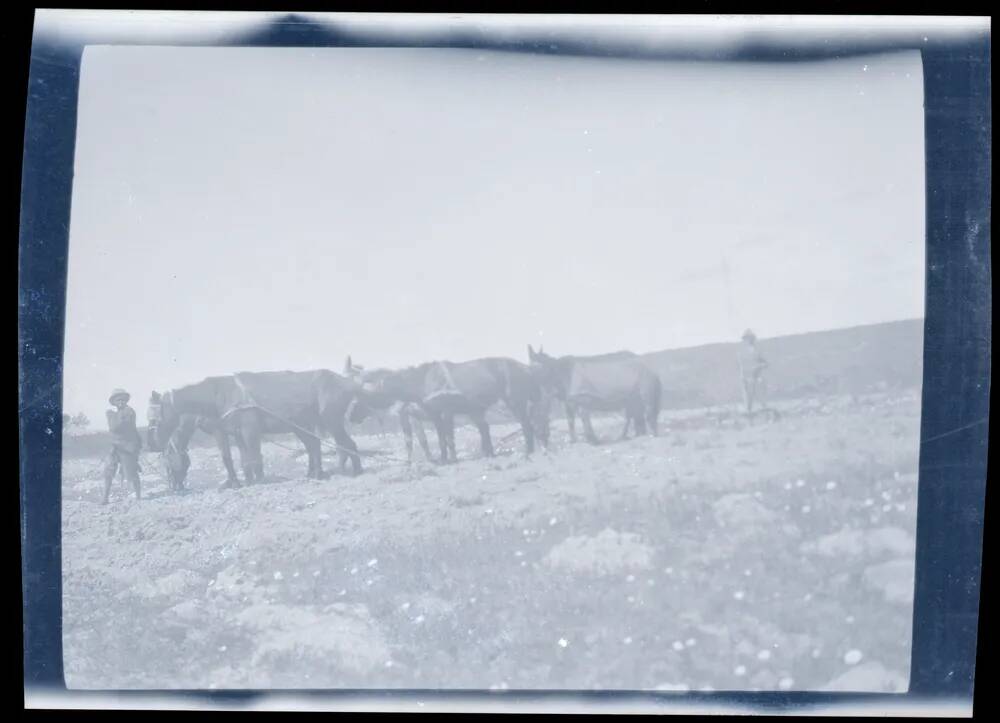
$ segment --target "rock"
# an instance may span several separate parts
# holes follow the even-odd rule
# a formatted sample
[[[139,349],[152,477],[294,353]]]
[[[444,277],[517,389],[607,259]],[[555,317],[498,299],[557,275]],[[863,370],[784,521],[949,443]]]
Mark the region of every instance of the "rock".
[[[897,556],[908,556],[912,558],[915,554],[915,542],[912,536],[904,530],[893,527],[883,527],[868,532],[866,541],[869,552],[876,555],[886,553],[890,553]]]
[[[846,527],[837,532],[826,535],[815,540],[803,543],[801,550],[806,553],[817,554],[828,557],[845,556],[860,556],[864,551],[864,532]]]
[[[203,623],[209,615],[209,613],[204,603],[197,599],[182,602],[170,608],[166,611],[165,615],[180,622],[189,623]]]
[[[914,592],[914,559],[899,559],[880,564],[867,567],[863,574],[865,582],[874,588],[882,592],[887,601],[902,604],[912,604]]]
[[[762,531],[776,519],[776,515],[749,494],[730,494],[723,497],[714,503],[713,510],[716,520],[720,526],[730,529],[752,533]]]
[[[485,499],[481,493],[474,491],[466,492],[461,491],[451,494],[451,504],[457,508],[476,506],[484,503]]]
[[[575,572],[583,572],[600,575],[612,574],[628,569],[651,569],[654,549],[641,542],[637,534],[620,533],[609,528],[594,536],[578,536],[568,537],[549,551],[543,561],[546,565]]]
[[[410,612],[419,612],[432,617],[444,617],[450,615],[453,611],[455,607],[455,603],[431,594],[422,594],[415,597],[411,607],[414,609]]]
[[[903,530],[892,527],[885,527],[867,531],[846,527],[839,531],[802,544],[800,549],[805,553],[822,555],[828,557],[855,557],[863,555],[878,557],[889,553],[895,556],[913,556],[915,552],[915,543],[913,537]]]
[[[228,598],[241,601],[246,598],[250,601],[263,602],[266,596],[266,591],[263,586],[257,584],[257,574],[246,571],[235,564],[229,566],[218,572],[212,584],[208,589],[208,594],[214,598]]]
[[[133,589],[136,594],[142,597],[150,599],[159,597],[176,598],[202,592],[207,584],[205,579],[200,575],[190,570],[181,569],[167,575],[160,577],[153,581],[148,581],[136,584]]]
[[[906,678],[897,672],[888,670],[880,663],[875,661],[870,661],[856,666],[835,678],[820,689],[824,691],[845,692],[869,692],[898,693],[907,691],[908,683]]]
[[[235,616],[236,622],[249,631],[255,643],[251,664],[266,670],[301,669],[312,667],[320,669],[334,667],[365,673],[382,666],[392,656],[384,637],[369,614],[366,605],[337,603],[323,607],[273,604],[257,604],[244,609]]]

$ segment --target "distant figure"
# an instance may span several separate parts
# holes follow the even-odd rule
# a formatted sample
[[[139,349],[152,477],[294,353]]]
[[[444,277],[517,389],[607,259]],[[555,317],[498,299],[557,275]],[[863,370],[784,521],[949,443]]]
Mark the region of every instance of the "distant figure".
[[[115,408],[106,412],[109,430],[111,434],[112,447],[105,464],[105,486],[102,504],[108,503],[112,483],[117,469],[121,466],[125,477],[132,485],[137,499],[141,499],[141,487],[138,468],[138,457],[141,447],[141,438],[136,427],[136,413],[127,403],[131,396],[128,392],[121,388],[113,390],[108,402]]]
[[[742,336],[742,343],[738,352],[746,410],[749,420],[753,420],[755,405],[761,410],[771,412],[773,416],[778,416],[767,405],[766,396],[767,387],[764,372],[769,364],[756,346],[757,338],[752,330],[746,329]]]

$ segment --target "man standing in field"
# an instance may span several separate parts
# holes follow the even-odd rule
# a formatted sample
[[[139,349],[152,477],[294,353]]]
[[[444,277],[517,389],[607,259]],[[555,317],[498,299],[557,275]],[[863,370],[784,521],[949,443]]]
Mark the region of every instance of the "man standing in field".
[[[102,504],[108,504],[112,482],[120,464],[125,477],[131,484],[135,492],[137,500],[141,498],[141,486],[138,468],[138,457],[141,446],[141,439],[136,426],[136,413],[127,403],[130,398],[129,393],[123,389],[114,389],[108,401],[114,408],[106,412],[109,430],[111,434],[112,447],[105,464],[105,486]]]
[[[747,329],[742,336],[742,343],[738,352],[738,359],[740,364],[743,389],[748,418],[752,421],[755,403],[762,410],[772,411],[766,405],[766,381],[764,377],[764,372],[768,364],[756,345],[757,338],[752,330]]]

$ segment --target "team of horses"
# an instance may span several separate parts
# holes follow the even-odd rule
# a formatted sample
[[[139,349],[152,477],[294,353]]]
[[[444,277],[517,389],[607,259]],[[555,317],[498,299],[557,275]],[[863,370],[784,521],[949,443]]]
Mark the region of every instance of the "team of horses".
[[[338,453],[341,473],[361,474],[361,453],[346,427],[387,411],[397,416],[405,438],[408,462],[412,461],[414,431],[426,457],[440,464],[457,461],[454,432],[456,416],[468,418],[479,431],[483,456],[495,454],[486,413],[501,402],[519,424],[526,456],[535,451],[537,444],[549,445],[549,420],[552,402],[563,404],[571,441],[576,441],[576,417],[582,421],[585,438],[592,444],[600,443],[591,425],[591,412],[621,411],[625,414],[624,439],[632,426],[637,434],[657,434],[661,399],[661,379],[631,351],[599,355],[554,357],[528,346],[528,364],[508,358],[491,357],[462,362],[436,361],[401,369],[368,369],[347,358],[342,375],[325,369],[309,371],[244,372],[208,378],[191,385],[151,394],[148,411],[148,447],[161,453],[170,485],[176,490],[182,489],[190,464],[187,448],[197,428],[214,437],[228,475],[224,486],[240,486],[231,447],[238,448],[246,484],[263,479],[262,436],[293,433],[302,443],[308,456],[307,478],[324,478],[322,447],[330,436]],[[430,423],[436,433],[441,454],[434,459],[423,426]]]

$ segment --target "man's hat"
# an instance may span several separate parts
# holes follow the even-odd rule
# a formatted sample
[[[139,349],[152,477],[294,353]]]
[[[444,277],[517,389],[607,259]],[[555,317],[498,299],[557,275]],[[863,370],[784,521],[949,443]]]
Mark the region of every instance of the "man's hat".
[[[741,338],[744,340],[752,340],[750,341],[756,340],[756,336],[752,330],[748,328],[744,332]]]
[[[119,397],[125,397],[126,403],[130,398],[130,394],[125,390],[121,388],[115,388],[112,392],[109,398],[109,403],[114,404],[115,399]]]

